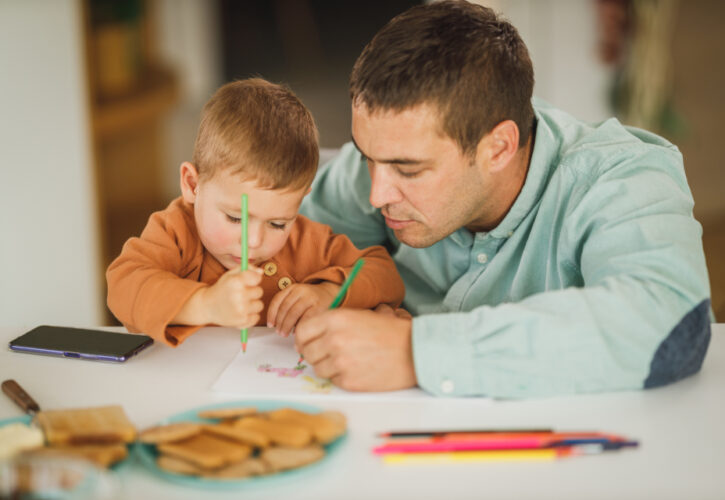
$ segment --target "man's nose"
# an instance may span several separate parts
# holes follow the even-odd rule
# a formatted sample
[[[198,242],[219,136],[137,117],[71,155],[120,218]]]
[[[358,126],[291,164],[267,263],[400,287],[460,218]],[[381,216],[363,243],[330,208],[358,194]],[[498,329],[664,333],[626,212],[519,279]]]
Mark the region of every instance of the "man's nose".
[[[387,205],[395,204],[402,201],[402,196],[399,190],[396,186],[392,177],[391,167],[386,165],[374,165],[369,167],[369,171],[371,178],[371,187],[369,199],[372,206],[376,208],[381,208]]]

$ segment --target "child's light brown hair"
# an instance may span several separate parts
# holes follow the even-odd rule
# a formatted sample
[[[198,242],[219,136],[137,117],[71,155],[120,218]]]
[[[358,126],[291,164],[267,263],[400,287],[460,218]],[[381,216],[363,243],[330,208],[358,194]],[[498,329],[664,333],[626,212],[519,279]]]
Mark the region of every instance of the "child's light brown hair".
[[[314,178],[319,161],[318,134],[312,115],[292,91],[284,86],[271,83],[259,77],[228,83],[219,88],[204,107],[192,159],[201,180],[211,179],[218,170],[229,168],[235,174],[241,175],[244,180],[255,180],[262,188],[295,190],[309,186]]]

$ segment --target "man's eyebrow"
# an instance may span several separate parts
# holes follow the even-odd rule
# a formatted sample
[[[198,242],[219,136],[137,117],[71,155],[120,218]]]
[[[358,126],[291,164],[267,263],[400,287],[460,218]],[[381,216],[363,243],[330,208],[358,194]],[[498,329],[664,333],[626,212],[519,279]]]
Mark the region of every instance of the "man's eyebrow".
[[[391,158],[389,159],[372,159],[376,162],[386,164],[409,165],[418,165],[424,162],[420,160],[408,158]],[[371,158],[366,154],[365,154],[355,141],[354,136],[350,136],[352,141],[357,150],[361,153],[364,158]]]

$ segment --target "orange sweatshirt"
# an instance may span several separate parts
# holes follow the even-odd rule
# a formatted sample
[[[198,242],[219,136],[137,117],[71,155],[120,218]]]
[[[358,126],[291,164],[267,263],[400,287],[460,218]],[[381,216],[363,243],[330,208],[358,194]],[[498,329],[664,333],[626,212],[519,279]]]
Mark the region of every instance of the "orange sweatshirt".
[[[108,307],[130,332],[142,332],[175,347],[202,326],[169,325],[169,323],[197,289],[214,284],[227,270],[204,248],[198,236],[193,213],[193,206],[177,197],[165,210],[152,214],[140,237],[132,237],[125,243],[121,253],[110,265],[106,274],[108,286]],[[268,305],[274,295],[292,283],[314,283],[325,281],[342,284],[358,258],[365,258],[365,263],[347,293],[341,306],[360,308],[373,308],[382,303],[398,306],[404,298],[404,286],[393,261],[383,247],[377,246],[359,251],[346,236],[333,234],[329,227],[298,215],[288,240],[277,255],[260,265],[265,272],[262,281],[264,309],[260,315],[259,325],[265,325]]]

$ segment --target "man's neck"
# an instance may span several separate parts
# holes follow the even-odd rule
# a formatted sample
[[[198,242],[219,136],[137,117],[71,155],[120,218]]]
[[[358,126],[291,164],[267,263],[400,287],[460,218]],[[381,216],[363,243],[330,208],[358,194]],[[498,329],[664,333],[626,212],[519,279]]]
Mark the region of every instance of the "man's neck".
[[[508,213],[519,195],[524,185],[528,172],[534,146],[535,126],[525,145],[518,150],[509,164],[506,168],[508,176],[499,188],[500,197],[491,206],[498,209],[493,213],[489,210],[490,217],[484,222],[478,221],[465,227],[472,232],[476,232],[489,231],[498,226]]]

